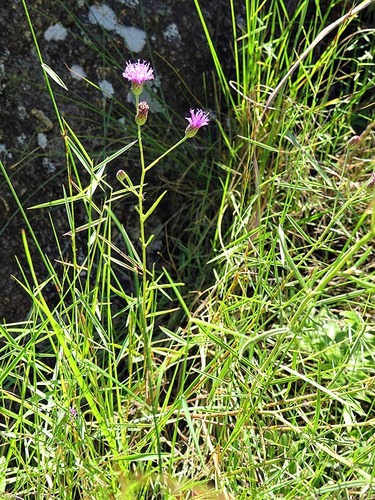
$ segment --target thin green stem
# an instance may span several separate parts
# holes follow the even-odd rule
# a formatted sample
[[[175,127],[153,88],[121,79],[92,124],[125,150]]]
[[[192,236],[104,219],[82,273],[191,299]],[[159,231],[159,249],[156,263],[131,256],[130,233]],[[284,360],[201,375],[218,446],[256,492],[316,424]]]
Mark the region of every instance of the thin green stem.
[[[176,148],[179,146],[188,139],[188,136],[185,135],[185,136],[170,148],[161,155],[145,168],[145,172],[149,171],[152,167],[156,165],[160,160],[166,156]]]
[[[138,195],[138,203],[140,230],[140,241],[142,249],[142,294],[140,308],[140,325],[142,332],[144,347],[144,365],[146,385],[146,396],[150,401],[151,404],[157,444],[158,462],[160,475],[162,475],[162,460],[161,453],[160,434],[157,417],[158,405],[156,390],[154,390],[153,364],[151,352],[152,346],[152,329],[148,327],[148,277],[147,254],[147,244],[145,226],[144,194],[145,180],[146,173],[148,169],[145,165],[142,137],[141,125],[137,124],[137,132],[140,156],[141,171]],[[139,97],[137,94],[136,99],[136,109],[138,109]]]

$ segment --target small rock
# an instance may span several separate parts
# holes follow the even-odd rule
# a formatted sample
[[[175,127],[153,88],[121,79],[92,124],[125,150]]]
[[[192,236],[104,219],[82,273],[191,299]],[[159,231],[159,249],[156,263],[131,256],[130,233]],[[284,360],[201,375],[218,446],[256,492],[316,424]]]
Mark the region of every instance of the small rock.
[[[99,82],[99,86],[101,89],[103,93],[104,98],[112,98],[112,97],[114,94],[114,89],[112,84],[107,80],[103,80]]]
[[[41,149],[45,150],[47,146],[48,142],[46,135],[43,133],[38,133],[37,138],[38,144]]]
[[[166,29],[163,33],[164,39],[168,42],[172,43],[180,42],[181,40],[181,36],[178,29],[177,25],[174,23],[172,23],[168,25]]]
[[[56,167],[55,165],[49,158],[45,157],[42,160],[43,167],[45,168],[48,174],[52,174],[55,173],[56,169]]]
[[[61,41],[66,39],[68,32],[66,28],[60,23],[58,23],[52,26],[50,26],[46,31],[45,30],[44,37],[46,41]]]
[[[20,120],[24,120],[27,116],[27,111],[25,106],[20,105],[20,106],[17,107],[18,115],[20,119]]]
[[[24,145],[26,141],[27,136],[25,135],[27,134],[23,133],[21,135],[16,137],[17,142],[21,145]]]
[[[81,80],[87,76],[86,72],[84,70],[81,66],[77,64],[73,64],[70,68],[72,78],[76,79],[77,80]]]
[[[139,0],[119,0],[120,2],[121,3],[126,5],[126,6],[131,8],[136,7],[139,5]]]
[[[115,32],[123,38],[126,46],[127,46],[128,50],[134,53],[138,53],[142,51],[146,44],[146,33],[142,30],[138,28],[134,27],[130,27],[121,25],[122,24],[116,24]]]
[[[89,7],[89,13],[88,18],[91,24],[98,24],[107,30],[111,31],[115,30],[117,24],[117,20],[116,15],[110,7],[105,4],[101,4],[97,5],[94,4]]]

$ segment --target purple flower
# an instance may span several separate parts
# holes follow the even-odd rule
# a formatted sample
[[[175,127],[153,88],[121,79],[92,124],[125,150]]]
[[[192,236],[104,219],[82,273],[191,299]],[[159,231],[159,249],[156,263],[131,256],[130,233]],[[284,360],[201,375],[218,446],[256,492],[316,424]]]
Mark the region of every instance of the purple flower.
[[[185,118],[189,123],[185,131],[185,135],[189,137],[193,137],[202,126],[207,126],[209,122],[209,117],[208,119],[209,114],[200,109],[194,110],[190,108],[190,117]]]
[[[72,419],[77,418],[78,414],[75,408],[71,407],[69,409],[70,416]]]
[[[135,63],[127,62],[125,69],[122,76],[132,82],[132,90],[134,94],[139,95],[142,91],[143,85],[145,81],[154,79],[153,70],[150,66],[150,64],[139,60]]]

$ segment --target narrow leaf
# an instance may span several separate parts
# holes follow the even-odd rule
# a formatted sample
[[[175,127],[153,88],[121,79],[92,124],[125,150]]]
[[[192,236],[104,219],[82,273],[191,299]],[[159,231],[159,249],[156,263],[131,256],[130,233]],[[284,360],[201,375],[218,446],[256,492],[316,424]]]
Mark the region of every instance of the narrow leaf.
[[[150,208],[146,213],[144,216],[144,221],[146,221],[150,215],[151,215],[158,205],[161,200],[167,192],[168,191],[164,191],[153,204]]]
[[[68,89],[62,79],[57,75],[55,71],[46,64],[44,63],[41,64],[41,65],[43,69],[56,83],[67,91],[68,91]]]

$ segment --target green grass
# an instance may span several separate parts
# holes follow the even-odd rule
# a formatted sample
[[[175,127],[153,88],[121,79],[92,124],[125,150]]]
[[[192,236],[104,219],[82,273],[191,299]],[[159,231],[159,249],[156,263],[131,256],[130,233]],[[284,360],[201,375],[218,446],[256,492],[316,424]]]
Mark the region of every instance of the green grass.
[[[50,210],[57,206],[65,206],[67,236],[58,235],[51,210],[51,229],[59,253],[53,263],[43,251],[4,167],[0,167],[27,225],[22,240],[28,268],[20,267],[22,278],[19,282],[32,301],[31,314],[20,323],[0,325],[0,498],[174,499],[375,498],[375,375],[375,276],[373,242],[375,229],[373,172],[375,147],[371,90],[375,82],[375,67],[368,55],[374,44],[374,30],[362,29],[348,10],[334,26],[331,11],[310,14],[305,0],[290,14],[281,0],[244,2],[247,17],[238,23],[235,2],[231,2],[234,81],[228,81],[220,55],[211,40],[199,0],[195,0],[221,89],[224,106],[216,109],[219,138],[214,141],[206,130],[198,132],[205,149],[195,155],[189,139],[175,156],[187,173],[167,185],[172,198],[182,194],[183,205],[167,223],[163,262],[146,253],[149,235],[145,215],[151,204],[141,196],[149,174],[145,165],[140,184],[108,184],[105,169],[124,152],[137,150],[136,133],[123,148],[96,163],[54,103],[66,145],[68,181],[60,200],[51,200],[33,210]],[[140,243],[122,220],[122,206],[137,206],[140,225]],[[141,141],[158,157],[171,146],[147,131],[147,123]],[[34,246],[45,267],[45,277],[36,275]],[[56,291],[53,304],[44,294],[52,286]],[[154,201],[165,189],[153,185]],[[368,0],[357,7],[357,11],[370,7]],[[359,141],[349,139],[360,133]]]

